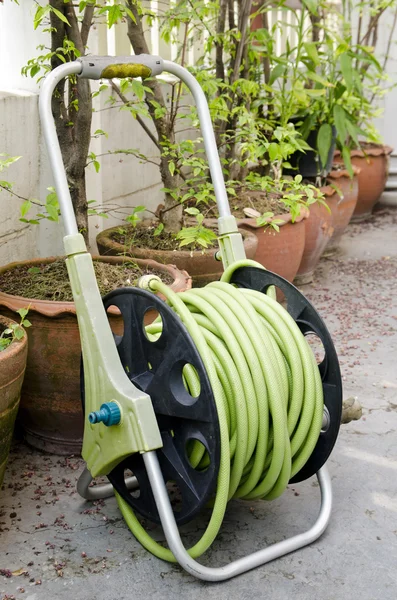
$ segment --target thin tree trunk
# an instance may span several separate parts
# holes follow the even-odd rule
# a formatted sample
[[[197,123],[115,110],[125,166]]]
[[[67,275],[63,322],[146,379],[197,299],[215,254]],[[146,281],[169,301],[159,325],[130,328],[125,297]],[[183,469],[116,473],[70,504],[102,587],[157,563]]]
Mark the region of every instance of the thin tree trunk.
[[[168,115],[168,111],[160,85],[157,80],[155,78],[145,81],[145,86],[151,89],[151,93],[146,93],[145,99],[158,136],[159,145],[176,142],[173,128]],[[136,55],[150,53],[144,35],[141,17],[134,0],[127,0],[128,7],[134,16],[135,22],[128,16],[127,19],[129,40]],[[178,232],[182,226],[183,209],[182,204],[177,204],[170,193],[166,191],[165,196],[164,209],[159,216],[164,224],[165,230],[172,232]],[[179,187],[181,182],[179,177],[171,174],[169,166],[173,158],[160,154],[160,173],[163,184],[166,189],[175,190]],[[166,116],[161,117],[155,117],[155,108],[152,103],[154,101],[163,108],[167,110]]]
[[[52,108],[59,142],[65,167],[70,191],[79,230],[88,242],[88,209],[85,180],[85,171],[91,136],[92,101],[89,80],[77,78],[73,80],[69,78],[67,94],[65,80],[60,81],[52,98]],[[54,53],[58,47],[62,47],[65,37],[73,42],[81,55],[84,55],[92,20],[93,6],[87,7],[83,18],[82,29],[81,33],[72,2],[66,3],[62,0],[50,0],[50,4],[67,18],[70,26],[63,22],[51,11],[50,15],[51,25],[53,29],[51,33],[51,49]],[[62,63],[55,54],[50,61],[53,69]],[[72,102],[77,100],[77,108]],[[66,96],[69,100],[66,105]]]

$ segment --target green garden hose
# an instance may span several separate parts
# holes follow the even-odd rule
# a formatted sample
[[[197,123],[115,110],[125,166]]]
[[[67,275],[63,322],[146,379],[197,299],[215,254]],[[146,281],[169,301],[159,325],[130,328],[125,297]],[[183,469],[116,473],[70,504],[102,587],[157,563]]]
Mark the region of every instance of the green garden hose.
[[[252,261],[241,261],[226,270],[220,282],[214,282],[203,288],[176,294],[156,278],[150,282],[150,289],[161,293],[183,322],[195,344],[205,366],[215,399],[219,420],[221,448],[219,472],[211,518],[202,537],[188,552],[195,559],[210,547],[218,533],[222,523],[228,501],[232,498],[259,499],[274,499],[282,494],[291,478],[301,470],[313,452],[321,432],[323,413],[323,394],[321,378],[315,358],[304,336],[291,316],[276,300],[274,289],[270,289],[267,295],[253,290],[237,288],[228,283],[234,271],[242,266],[261,266]],[[157,557],[170,562],[176,562],[172,552],[152,539],[139,522],[131,507],[116,493],[119,507],[128,526],[134,535],[145,548]],[[208,459],[204,446],[195,441],[190,450],[190,462],[196,469],[205,468]],[[185,383],[192,396],[198,396],[200,385],[194,367],[186,366],[183,372]],[[146,329],[149,335],[161,335],[161,322],[157,321]]]

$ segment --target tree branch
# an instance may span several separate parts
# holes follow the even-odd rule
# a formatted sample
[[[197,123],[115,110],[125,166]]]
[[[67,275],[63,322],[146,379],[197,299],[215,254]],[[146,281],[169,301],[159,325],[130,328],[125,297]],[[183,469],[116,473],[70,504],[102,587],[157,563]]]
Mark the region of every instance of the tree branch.
[[[217,41],[215,42],[216,50],[215,62],[216,68],[216,78],[224,81],[225,77],[225,72],[223,56],[224,45],[222,37],[225,31],[226,12],[228,5],[228,0],[220,0],[219,13],[217,21],[216,29]]]
[[[87,4],[85,9],[83,18],[81,26],[81,37],[83,46],[86,47],[91,27],[95,9],[95,2],[92,4]]]
[[[136,119],[137,121],[148,136],[160,151],[161,147],[158,141],[139,115],[136,115]],[[129,106],[132,104],[128,99],[121,91],[117,85],[112,80],[108,80],[113,90],[118,96],[122,101],[124,105]]]

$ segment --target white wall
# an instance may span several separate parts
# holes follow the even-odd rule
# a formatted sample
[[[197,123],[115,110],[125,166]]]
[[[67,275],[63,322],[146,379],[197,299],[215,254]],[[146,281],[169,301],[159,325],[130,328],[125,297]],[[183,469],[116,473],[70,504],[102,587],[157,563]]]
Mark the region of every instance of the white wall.
[[[36,49],[40,44],[48,45],[48,34],[43,34],[42,29],[33,30],[33,18],[38,4],[30,0],[19,0],[19,5],[9,0],[5,0],[0,5],[0,90],[18,90],[37,91],[38,87],[36,81],[29,77],[24,77],[21,73],[22,67],[26,65],[28,60],[42,53],[46,53],[48,50],[41,51]],[[44,2],[40,0],[39,4]]]
[[[385,97],[382,103],[384,110],[383,117],[377,121],[377,125],[383,138],[384,143],[395,148],[391,157],[391,169],[397,169],[397,114],[396,110],[397,104],[397,88],[395,86]],[[397,29],[396,29],[390,51],[386,69],[387,74],[391,77],[391,82],[396,86],[397,82]],[[379,37],[380,48],[382,56],[386,55],[387,44],[390,36],[390,32],[393,16],[390,11],[388,17],[382,20],[382,25]]]

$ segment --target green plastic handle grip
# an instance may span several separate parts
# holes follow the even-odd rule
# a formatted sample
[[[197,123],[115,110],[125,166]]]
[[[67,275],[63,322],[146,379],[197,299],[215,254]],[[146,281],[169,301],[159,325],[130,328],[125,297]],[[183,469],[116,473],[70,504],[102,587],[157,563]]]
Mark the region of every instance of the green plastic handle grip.
[[[144,65],[138,64],[120,64],[116,63],[108,66],[102,71],[101,78],[113,79],[114,78],[128,78],[126,77],[134,78],[139,77],[146,78],[150,77],[152,72],[150,68]]]
[[[142,54],[133,56],[87,56],[77,59],[81,64],[81,70],[79,77],[97,80],[103,78],[111,79],[114,78],[124,78],[128,77],[132,78],[139,77],[145,78],[161,74],[163,70],[163,61],[161,57],[149,55]]]

